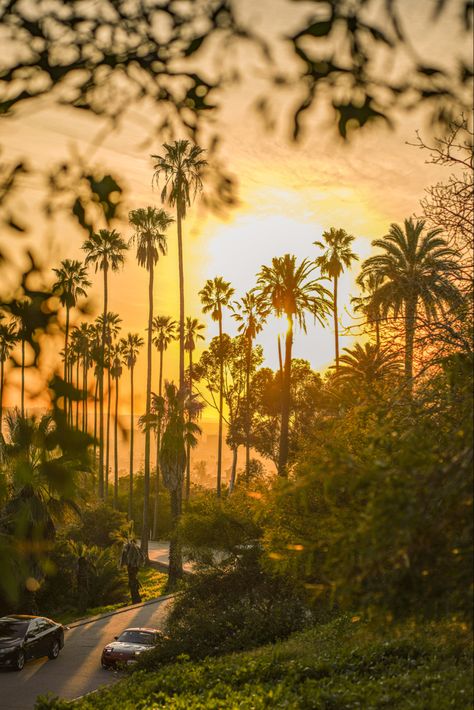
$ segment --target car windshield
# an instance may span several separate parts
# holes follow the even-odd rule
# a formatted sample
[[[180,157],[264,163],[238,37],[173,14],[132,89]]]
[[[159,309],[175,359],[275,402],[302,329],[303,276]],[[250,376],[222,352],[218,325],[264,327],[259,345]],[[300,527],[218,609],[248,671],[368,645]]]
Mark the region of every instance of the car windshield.
[[[143,631],[127,630],[122,633],[118,638],[118,641],[123,642],[139,644],[148,645],[153,645],[155,640],[155,635],[152,633]]]
[[[12,620],[0,620],[0,641],[4,640],[8,640],[22,638],[25,634],[28,626],[28,622],[11,619]]]

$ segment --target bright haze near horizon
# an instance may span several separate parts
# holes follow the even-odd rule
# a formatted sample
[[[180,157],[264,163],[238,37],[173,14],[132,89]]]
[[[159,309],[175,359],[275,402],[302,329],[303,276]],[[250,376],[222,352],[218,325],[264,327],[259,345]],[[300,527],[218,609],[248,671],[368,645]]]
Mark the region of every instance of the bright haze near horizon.
[[[198,293],[206,279],[219,275],[233,284],[236,298],[255,285],[256,272],[273,257],[289,253],[313,259],[320,253],[313,243],[330,227],[343,228],[355,237],[354,249],[361,260],[342,276],[339,291],[339,305],[343,327],[352,325],[350,296],[358,294],[355,283],[361,261],[371,253],[371,240],[387,233],[390,224],[421,212],[419,202],[426,187],[446,177],[445,169],[425,163],[429,155],[406,143],[415,141],[418,128],[429,141],[431,135],[421,110],[398,116],[394,130],[381,122],[368,127],[344,143],[337,135],[333,117],[315,109],[306,116],[304,135],[298,143],[291,141],[289,121],[281,114],[274,130],[267,130],[253,108],[262,86],[263,61],[251,52],[241,59],[247,78],[243,83],[221,89],[214,119],[221,136],[220,160],[237,181],[238,204],[221,215],[206,211],[197,199],[184,224],[185,280],[186,313],[206,322],[206,344],[217,332],[217,325],[202,315]],[[126,188],[124,214],[137,207],[160,206],[160,191],[152,187],[153,164],[149,154],[161,152],[161,139],[148,140],[160,105],[132,105],[116,131],[104,131],[104,120],[74,109],[54,105],[50,99],[39,99],[20,106],[2,122],[2,160],[25,156],[34,168],[52,166],[72,154],[84,155],[90,165],[119,176]],[[62,258],[82,259],[84,234],[74,222],[60,216],[47,223],[40,211],[45,192],[37,177],[23,179],[19,203],[32,224],[29,237],[6,241],[6,251],[15,261],[20,245],[31,244],[47,268],[57,267]],[[138,266],[131,249],[124,270],[110,275],[109,309],[122,317],[122,335],[130,331],[146,336],[148,272]],[[458,38],[450,33],[450,19],[423,32],[430,3],[406,3],[404,21],[418,41],[419,54],[448,61]],[[155,276],[155,313],[178,317],[178,290],[176,229],[173,225],[168,232],[168,255],[160,259]],[[269,38],[277,43],[280,33],[305,15],[305,3],[295,4],[283,0],[254,3],[244,0],[238,8],[257,24],[267,22]],[[309,318],[307,334],[295,330],[294,356],[309,360],[313,368],[322,372],[332,364],[334,355],[332,324],[314,326]],[[265,365],[277,368],[277,335],[282,325],[272,318],[256,340],[264,347]],[[144,410],[145,353],[143,349],[136,368],[136,412]],[[102,280],[91,269],[91,318],[101,312]],[[173,343],[165,354],[165,378],[177,378],[178,347]],[[11,376],[5,394],[6,407],[19,403],[19,371]],[[122,377],[120,409],[123,414],[129,411],[129,385],[127,376]],[[352,345],[357,334],[341,329],[341,348]],[[224,316],[224,330],[235,335],[236,324],[228,314]],[[114,227],[127,239],[132,232],[125,220]],[[40,389],[38,398],[26,403],[31,406],[43,405]],[[216,414],[207,408],[203,419],[213,421]],[[154,383],[157,379],[157,357],[155,352]],[[58,339],[55,357],[63,343]],[[200,344],[195,355],[196,360],[203,348]]]

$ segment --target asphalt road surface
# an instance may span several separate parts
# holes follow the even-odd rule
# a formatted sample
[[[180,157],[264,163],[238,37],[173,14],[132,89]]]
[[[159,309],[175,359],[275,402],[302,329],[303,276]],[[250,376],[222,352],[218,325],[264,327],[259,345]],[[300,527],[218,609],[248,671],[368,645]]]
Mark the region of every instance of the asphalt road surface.
[[[28,662],[21,672],[0,669],[0,710],[32,710],[37,696],[48,693],[67,699],[76,698],[100,687],[117,681],[121,676],[112,670],[102,670],[100,663],[102,648],[125,628],[136,626],[161,628],[165,619],[168,607],[172,599],[166,599],[117,613],[111,616],[75,627],[65,632],[65,644],[58,658],[53,661],[44,658]]]

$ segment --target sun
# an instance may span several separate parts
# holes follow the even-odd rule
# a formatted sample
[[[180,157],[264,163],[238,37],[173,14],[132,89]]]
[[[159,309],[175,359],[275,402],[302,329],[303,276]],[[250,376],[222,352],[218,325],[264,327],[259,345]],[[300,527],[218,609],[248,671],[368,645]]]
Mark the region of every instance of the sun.
[[[287,253],[294,254],[299,261],[305,258],[315,259],[319,252],[313,243],[320,239],[325,227],[318,222],[314,214],[308,214],[307,206],[300,220],[295,214],[287,215],[278,210],[278,206],[274,205],[272,210],[247,210],[236,215],[229,224],[217,224],[204,235],[205,251],[205,272],[202,280],[220,275],[232,283],[237,298],[256,285],[256,276],[263,264],[270,265],[273,257],[279,257]],[[330,318],[325,327],[314,323],[309,315],[306,334],[295,323],[294,332],[293,357],[308,359],[313,368],[320,371],[332,364],[334,356],[334,337],[333,325]],[[287,327],[286,318],[270,317],[262,332],[257,338],[257,343],[264,347],[264,364],[275,369],[279,367],[278,338],[286,335]],[[339,286],[339,309],[345,323],[350,305],[350,296],[358,293],[354,283],[356,274],[350,272],[342,276]],[[230,314],[225,314],[224,329],[232,335],[236,335],[236,326]],[[217,325],[208,320],[208,336],[212,337],[217,334]],[[341,348],[353,343],[353,337],[341,335]],[[328,280],[324,285],[331,290],[331,284]],[[294,201],[295,195],[289,194],[287,198]],[[368,252],[365,243],[363,251]],[[283,203],[279,210],[284,209]]]

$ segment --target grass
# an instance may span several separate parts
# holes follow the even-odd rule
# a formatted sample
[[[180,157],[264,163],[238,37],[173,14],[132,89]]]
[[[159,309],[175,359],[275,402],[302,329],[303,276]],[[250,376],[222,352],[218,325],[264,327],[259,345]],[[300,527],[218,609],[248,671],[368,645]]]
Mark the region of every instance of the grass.
[[[472,643],[470,630],[467,625],[453,621],[425,623],[385,624],[364,622],[357,617],[342,617],[327,624],[296,634],[285,641],[248,652],[193,663],[184,656],[174,663],[152,672],[138,671],[112,687],[100,691],[73,704],[62,701],[38,701],[37,710],[71,708],[78,710],[148,710],[159,708],[170,710],[262,710],[266,708],[277,708],[327,710],[448,710],[469,710],[472,706]]]
[[[131,604],[129,593],[119,602],[113,604],[87,608],[84,612],[79,613],[76,609],[65,609],[49,614],[54,620],[66,625],[87,617],[100,615],[120,609]],[[140,593],[143,601],[147,601],[158,597],[164,594],[167,579],[167,575],[151,567],[145,567],[139,571],[138,576],[140,583]]]

